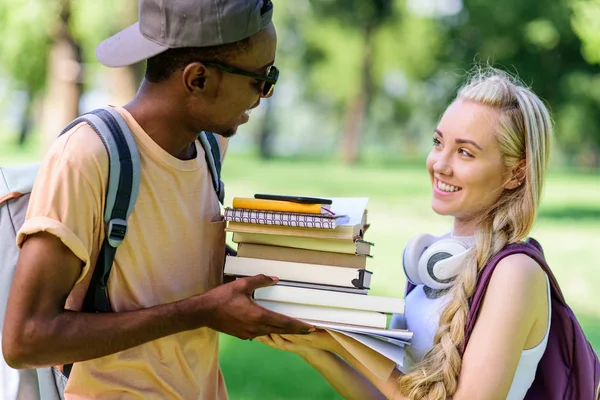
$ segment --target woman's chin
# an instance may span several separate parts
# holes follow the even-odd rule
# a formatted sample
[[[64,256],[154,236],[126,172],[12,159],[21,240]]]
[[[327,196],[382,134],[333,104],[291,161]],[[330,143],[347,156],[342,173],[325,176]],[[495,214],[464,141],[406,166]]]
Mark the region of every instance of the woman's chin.
[[[451,209],[445,205],[436,204],[436,201],[434,200],[431,207],[434,212],[439,215],[444,216],[452,216],[456,213]]]

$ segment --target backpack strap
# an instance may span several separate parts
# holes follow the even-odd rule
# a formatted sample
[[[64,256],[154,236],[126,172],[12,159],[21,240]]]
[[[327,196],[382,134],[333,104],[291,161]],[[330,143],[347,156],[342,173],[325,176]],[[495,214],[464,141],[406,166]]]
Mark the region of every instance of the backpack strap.
[[[126,122],[119,112],[110,107],[106,107],[83,115],[76,119],[63,130],[62,134],[81,122],[85,122],[98,134],[106,149],[109,157],[109,174],[106,200],[104,213],[105,235],[91,280],[83,304],[82,311],[91,312],[111,312],[107,291],[107,284],[117,248],[124,240],[127,230],[127,219],[133,210],[138,194],[140,178],[140,162],[138,150],[133,136]]]
[[[214,189],[217,194],[220,203],[223,204],[224,200],[224,185],[221,179],[221,164],[222,166],[221,151],[219,141],[212,132],[203,131],[197,136],[204,150],[207,164],[211,174]]]
[[[463,345],[463,352],[466,347],[469,339],[474,327],[478,314],[479,308],[482,302],[486,292],[494,270],[500,261],[507,256],[514,254],[525,254],[534,259],[540,266],[548,276],[551,287],[552,296],[559,300],[561,304],[566,305],[564,297],[556,279],[549,267],[545,259],[541,245],[534,238],[528,238],[525,242],[511,244],[506,247],[495,255],[487,265],[481,271],[478,280],[475,292],[470,301],[470,308],[465,329],[465,339]]]

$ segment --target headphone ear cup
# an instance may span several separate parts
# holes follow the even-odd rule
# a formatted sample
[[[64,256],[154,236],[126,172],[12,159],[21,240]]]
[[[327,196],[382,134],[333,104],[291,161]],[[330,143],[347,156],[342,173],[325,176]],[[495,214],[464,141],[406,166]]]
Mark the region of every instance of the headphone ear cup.
[[[402,262],[405,274],[407,278],[412,284],[417,285],[422,284],[418,268],[419,266],[419,260],[424,251],[435,242],[438,238],[429,234],[422,234],[414,237],[408,241],[404,249]]]
[[[462,267],[464,261],[470,250],[470,248],[462,242],[451,238],[447,238],[434,243],[425,250],[419,259],[417,268],[421,282],[429,288],[439,290],[449,288]]]

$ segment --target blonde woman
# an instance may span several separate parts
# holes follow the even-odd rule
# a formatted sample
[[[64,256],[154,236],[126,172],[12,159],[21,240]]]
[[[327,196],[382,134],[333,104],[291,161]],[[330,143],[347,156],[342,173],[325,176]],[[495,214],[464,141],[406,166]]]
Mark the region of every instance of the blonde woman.
[[[548,160],[552,123],[547,108],[533,92],[504,72],[489,69],[476,73],[446,110],[433,134],[433,145],[427,160],[433,191],[432,208],[437,214],[454,216],[453,229],[448,235],[463,242],[470,248],[450,289],[438,291],[419,285],[406,296],[406,324],[414,333],[414,343],[406,351],[404,373],[396,369],[388,380],[382,381],[356,361],[323,330],[307,335],[269,335],[257,339],[270,346],[297,353],[321,373],[343,397],[355,399],[388,398],[399,399],[523,399],[535,376],[536,369],[546,347],[550,322],[549,281],[544,271],[534,259],[524,254],[512,254],[500,261],[493,273],[467,346],[462,350],[470,299],[475,292],[479,272],[495,254],[509,244],[524,241],[535,220]]]

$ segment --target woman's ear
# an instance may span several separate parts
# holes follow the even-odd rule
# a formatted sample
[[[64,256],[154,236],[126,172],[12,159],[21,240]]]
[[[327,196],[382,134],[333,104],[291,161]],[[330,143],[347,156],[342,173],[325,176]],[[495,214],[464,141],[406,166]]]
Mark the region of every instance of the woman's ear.
[[[510,172],[510,176],[509,180],[505,183],[505,189],[513,190],[521,186],[524,182],[526,178],[526,160],[521,160]]]

